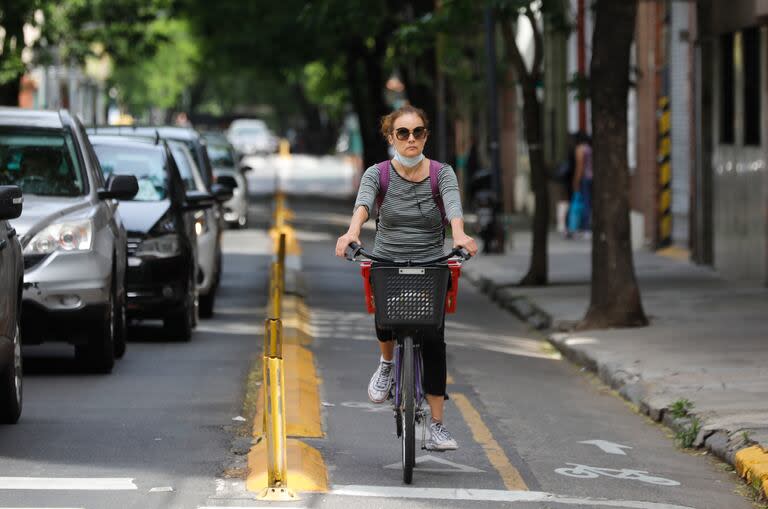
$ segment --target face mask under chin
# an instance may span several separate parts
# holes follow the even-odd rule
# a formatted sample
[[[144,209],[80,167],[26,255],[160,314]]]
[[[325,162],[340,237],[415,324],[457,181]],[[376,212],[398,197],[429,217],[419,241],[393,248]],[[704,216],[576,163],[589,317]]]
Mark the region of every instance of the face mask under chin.
[[[404,156],[398,152],[400,151],[395,150],[394,158],[402,165],[408,168],[412,168],[416,166],[423,161],[425,157],[423,153],[421,153],[417,156],[411,157]]]

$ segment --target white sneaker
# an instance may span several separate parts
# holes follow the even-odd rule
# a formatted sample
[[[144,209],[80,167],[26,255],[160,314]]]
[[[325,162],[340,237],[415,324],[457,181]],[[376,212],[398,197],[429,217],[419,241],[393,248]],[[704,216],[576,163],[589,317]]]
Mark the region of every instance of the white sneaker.
[[[438,451],[456,450],[458,447],[456,440],[451,435],[441,422],[437,422],[430,419],[429,431],[430,435],[425,445],[427,450]]]
[[[394,363],[392,362],[380,361],[379,365],[370,380],[368,387],[368,398],[374,403],[380,404],[387,400],[393,380]]]

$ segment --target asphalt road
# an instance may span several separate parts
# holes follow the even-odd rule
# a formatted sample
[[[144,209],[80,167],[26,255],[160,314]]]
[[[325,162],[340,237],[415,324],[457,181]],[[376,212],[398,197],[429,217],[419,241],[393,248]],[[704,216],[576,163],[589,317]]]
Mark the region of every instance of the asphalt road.
[[[259,356],[267,268],[272,253],[264,230],[227,231],[224,246],[224,272],[214,318],[201,321],[190,343],[169,342],[164,338],[159,323],[132,328],[126,356],[117,363],[112,374],[102,376],[83,374],[75,362],[71,346],[47,345],[25,348],[25,387],[23,416],[17,425],[0,427],[0,507],[152,509],[205,507],[209,498],[217,496],[217,484],[230,461],[237,422],[232,420],[242,412],[244,381],[254,360]]]
[[[752,504],[735,492],[741,482],[711,458],[677,450],[666,431],[637,414],[609,390],[555,355],[535,333],[462,281],[458,313],[449,317],[447,327],[449,382],[445,421],[461,446],[458,451],[439,454],[419,451],[413,486],[406,489],[401,482],[400,451],[390,407],[368,404],[365,387],[378,359],[372,317],[364,312],[361,281],[357,265],[332,257],[332,247],[351,209],[347,202],[296,199],[289,202],[295,213],[314,336],[313,349],[319,374],[325,437],[306,441],[322,452],[332,490],[281,507],[344,508],[466,507],[491,508],[628,507],[642,509],[748,509]],[[136,329],[126,356],[107,377],[79,373],[69,348],[57,345],[26,348],[25,409],[19,425],[0,428],[0,508],[136,508],[267,507],[245,491],[242,481],[223,478],[232,463],[238,425],[248,372],[258,355],[270,250],[263,230],[253,229],[226,233],[224,274],[214,319],[202,321],[190,344],[166,342],[152,325]],[[254,211],[264,222],[264,208]]]
[[[426,507],[607,507],[730,509],[751,507],[747,500],[733,492],[741,482],[713,459],[676,449],[667,431],[636,413],[608,389],[555,354],[540,337],[463,280],[460,290],[458,312],[447,319],[449,391],[445,422],[460,444],[458,452],[437,453],[416,451],[422,462],[414,472],[412,495],[447,497],[441,490],[470,490],[466,500],[397,499],[401,486],[400,449],[390,408],[367,403],[366,384],[378,361],[372,316],[365,313],[359,269],[352,263],[331,257],[336,235],[344,231],[343,217],[352,211],[348,203],[293,200],[303,251],[303,268],[309,289],[308,301],[315,327],[314,349],[320,372],[327,438],[310,442],[323,452],[336,493],[353,493],[352,485],[377,498],[334,495],[313,499],[321,507]],[[497,490],[537,491],[539,497],[561,496],[560,501],[522,502],[526,495],[503,497]],[[363,241],[372,246],[372,234],[369,229]]]

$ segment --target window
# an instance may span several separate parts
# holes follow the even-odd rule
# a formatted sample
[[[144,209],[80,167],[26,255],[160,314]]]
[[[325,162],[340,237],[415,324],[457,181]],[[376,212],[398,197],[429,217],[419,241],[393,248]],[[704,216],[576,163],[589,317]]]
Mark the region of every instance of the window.
[[[167,199],[167,173],[164,163],[162,151],[153,146],[145,148],[131,144],[121,145],[105,145],[96,143],[94,148],[99,160],[105,179],[114,174],[134,175],[138,181],[139,190],[133,201],[158,201]]]
[[[734,134],[735,114],[734,55],[734,33],[721,35],[721,41],[720,78],[721,82],[720,91],[720,142],[724,144],[731,144],[735,143],[735,132]]]
[[[757,27],[744,30],[742,43],[743,53],[744,83],[744,145],[761,145],[761,118],[760,89],[761,85],[760,54],[760,31]]]
[[[85,194],[85,181],[71,136],[60,130],[54,131],[9,132],[0,133],[0,185],[18,185],[24,194],[33,194],[45,196],[73,197]]]

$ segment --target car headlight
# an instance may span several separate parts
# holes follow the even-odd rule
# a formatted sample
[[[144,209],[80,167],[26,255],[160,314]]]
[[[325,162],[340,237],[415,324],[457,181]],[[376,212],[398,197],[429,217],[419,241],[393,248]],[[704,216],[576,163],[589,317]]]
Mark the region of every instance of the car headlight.
[[[145,239],[140,244],[134,256],[146,258],[164,258],[176,256],[180,254],[180,240],[178,235],[174,234],[169,234]]]
[[[92,246],[93,234],[93,223],[89,220],[81,220],[51,224],[35,235],[27,245],[24,250],[24,255],[46,255],[58,250],[67,252],[84,251],[90,250]]]

